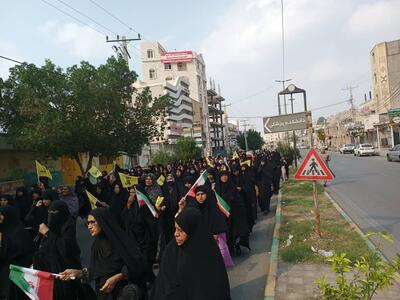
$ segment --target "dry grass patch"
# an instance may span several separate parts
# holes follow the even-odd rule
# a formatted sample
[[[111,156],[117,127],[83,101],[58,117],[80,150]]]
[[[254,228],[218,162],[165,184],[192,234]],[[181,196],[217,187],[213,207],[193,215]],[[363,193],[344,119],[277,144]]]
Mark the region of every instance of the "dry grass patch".
[[[312,251],[310,247],[327,251],[333,250],[336,253],[346,252],[348,258],[353,260],[361,255],[369,255],[370,251],[365,242],[359,235],[347,222],[336,209],[325,195],[323,186],[318,184],[317,190],[321,215],[321,224],[322,238],[318,237],[314,230],[315,223],[314,206],[314,202],[312,198],[312,183],[290,180],[282,186],[282,214],[280,234],[280,256],[284,261],[293,263],[298,262],[325,263],[327,258]],[[294,235],[289,246],[286,245],[290,235]]]

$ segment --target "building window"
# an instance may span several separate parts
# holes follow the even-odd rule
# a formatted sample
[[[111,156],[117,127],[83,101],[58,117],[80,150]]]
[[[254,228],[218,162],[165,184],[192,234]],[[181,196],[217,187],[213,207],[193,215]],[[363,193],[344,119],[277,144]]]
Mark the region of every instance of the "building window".
[[[185,71],[187,70],[187,66],[186,63],[180,62],[177,64],[178,70],[179,71]]]
[[[153,54],[153,50],[149,49],[147,51],[147,57],[149,58],[153,58],[154,57]]]
[[[149,72],[149,78],[152,79],[156,79],[156,71],[154,69],[150,69]]]
[[[165,63],[164,65],[164,69],[167,70],[172,70],[172,66],[171,63]]]
[[[377,77],[375,72],[374,74],[374,81],[376,85],[377,83]]]

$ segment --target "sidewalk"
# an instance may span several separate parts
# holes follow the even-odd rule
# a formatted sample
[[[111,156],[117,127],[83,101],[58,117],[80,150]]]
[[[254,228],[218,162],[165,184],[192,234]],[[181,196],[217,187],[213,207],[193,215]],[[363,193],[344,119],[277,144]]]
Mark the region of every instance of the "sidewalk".
[[[270,256],[270,252],[274,227],[274,223],[276,203],[276,197],[274,196],[271,200],[271,212],[266,216],[259,211],[257,222],[250,236],[250,243],[251,249],[250,253],[247,249],[242,248],[242,255],[238,257],[233,257],[235,265],[233,268],[228,269],[228,273],[230,282],[232,300],[253,299],[263,299],[267,273],[269,268]]]
[[[277,286],[276,289],[276,300],[289,300],[320,299],[320,294],[317,286],[314,281],[325,275],[329,283],[335,283],[335,275],[327,265],[311,264],[289,264],[279,261]],[[393,286],[383,292],[378,293],[373,299],[376,300],[398,300],[400,297],[400,285],[395,282]]]

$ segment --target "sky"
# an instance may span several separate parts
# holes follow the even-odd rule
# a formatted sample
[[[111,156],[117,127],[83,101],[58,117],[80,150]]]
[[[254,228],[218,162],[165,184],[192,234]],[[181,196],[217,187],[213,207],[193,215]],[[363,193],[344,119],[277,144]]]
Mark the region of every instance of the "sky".
[[[65,68],[85,60],[96,66],[105,62],[114,52],[104,36],[115,38],[116,34],[134,38],[140,33],[145,40],[158,41],[168,50],[192,50],[203,54],[206,65],[207,76],[213,78],[220,87],[227,104],[228,116],[232,118],[248,118],[248,122],[258,130],[262,130],[262,116],[278,115],[277,93],[282,90],[282,84],[274,81],[283,79],[282,57],[281,0],[213,0],[193,1],[173,0],[167,1],[85,0],[1,0],[2,14],[0,21],[0,55],[41,65],[50,58],[55,64]],[[285,56],[285,79],[292,79],[291,83],[306,90],[308,106],[315,118],[331,115],[349,108],[349,103],[336,104],[349,98],[349,92],[344,90],[347,86],[355,86],[353,93],[356,105],[364,102],[364,94],[371,90],[370,51],[375,44],[400,38],[400,0],[284,0]],[[139,42],[131,42],[129,49],[131,54],[130,67],[141,76]],[[0,59],[0,77],[6,78],[13,63]],[[303,100],[299,95],[294,101],[294,113],[303,110]]]

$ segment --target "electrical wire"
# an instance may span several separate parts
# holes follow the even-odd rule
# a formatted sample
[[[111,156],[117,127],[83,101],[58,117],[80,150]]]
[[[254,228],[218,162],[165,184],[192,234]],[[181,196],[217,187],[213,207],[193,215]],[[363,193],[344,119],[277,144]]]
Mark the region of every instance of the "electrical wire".
[[[0,55],[0,58],[13,62],[20,64],[23,64],[23,62],[18,61],[14,59],[4,56]]]
[[[89,16],[84,13],[73,7],[67,3],[61,0],[56,0],[71,9],[80,15],[88,19],[94,23],[101,27],[109,32],[114,34],[117,35],[117,33],[105,26],[95,20]]]
[[[56,6],[49,2],[45,0],[39,0],[46,4],[52,7],[62,13],[66,15],[75,20],[81,24],[90,28],[100,34],[104,36],[108,36],[105,33],[92,26],[91,25],[86,23],[72,15]]]

